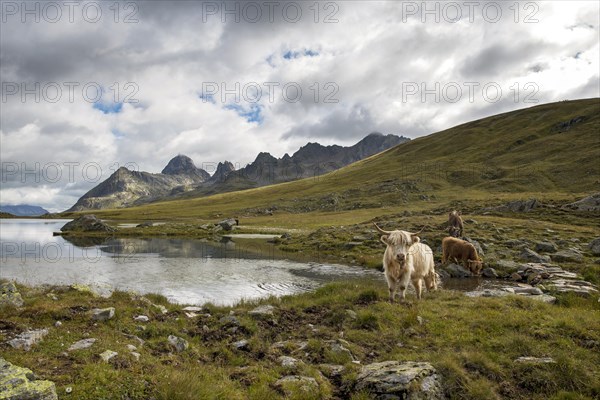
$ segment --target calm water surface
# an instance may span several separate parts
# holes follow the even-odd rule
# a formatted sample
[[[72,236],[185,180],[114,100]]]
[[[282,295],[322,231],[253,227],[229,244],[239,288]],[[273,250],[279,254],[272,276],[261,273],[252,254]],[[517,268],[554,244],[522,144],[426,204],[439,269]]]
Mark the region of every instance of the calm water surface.
[[[330,264],[298,262],[279,259],[273,256],[273,247],[263,242],[258,243],[256,248],[261,254],[239,249],[233,241],[217,244],[194,240],[157,238],[149,239],[120,239],[68,240],[60,236],[53,236],[68,220],[6,219],[0,219],[0,278],[14,280],[27,285],[80,283],[121,290],[131,290],[141,293],[160,293],[173,302],[191,304],[200,304],[208,302],[224,305],[230,305],[242,299],[251,299],[299,293],[312,290],[328,282],[346,280],[371,279],[379,281],[385,286],[382,273],[361,268]]]

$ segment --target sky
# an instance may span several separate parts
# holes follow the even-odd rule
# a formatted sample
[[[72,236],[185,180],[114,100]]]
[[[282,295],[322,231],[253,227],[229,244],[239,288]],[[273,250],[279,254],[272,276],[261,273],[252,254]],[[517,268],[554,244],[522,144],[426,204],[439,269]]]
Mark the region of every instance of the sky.
[[[183,153],[211,174],[220,161],[229,160],[238,168],[252,162],[259,152],[266,151],[277,157],[292,153],[306,143],[352,145],[371,132],[419,137],[482,117],[550,102],[600,96],[599,63],[599,1],[420,2],[400,1],[258,1],[254,2],[148,1],[21,2],[1,0],[0,79],[2,83],[0,108],[1,204],[36,204],[56,213],[72,206],[77,199],[120,167],[159,173],[172,157]]]

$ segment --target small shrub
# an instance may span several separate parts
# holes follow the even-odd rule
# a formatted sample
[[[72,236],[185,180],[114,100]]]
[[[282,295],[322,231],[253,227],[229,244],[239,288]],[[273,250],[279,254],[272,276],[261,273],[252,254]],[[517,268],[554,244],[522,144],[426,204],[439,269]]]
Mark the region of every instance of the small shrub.
[[[360,292],[356,300],[357,303],[362,304],[368,304],[379,301],[379,296],[378,292],[374,289],[370,289]]]

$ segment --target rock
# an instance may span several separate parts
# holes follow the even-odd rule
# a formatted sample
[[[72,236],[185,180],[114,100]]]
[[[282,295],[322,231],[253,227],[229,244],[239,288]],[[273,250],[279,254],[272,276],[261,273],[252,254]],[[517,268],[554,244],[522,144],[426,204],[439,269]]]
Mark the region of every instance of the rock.
[[[160,311],[161,315],[162,313],[163,315],[168,313],[168,309],[164,306],[162,305],[152,304],[152,306]]]
[[[139,359],[141,355],[140,353],[136,352],[130,352],[130,354],[137,360],[135,361],[139,361]]]
[[[140,224],[139,224],[135,227],[140,228],[152,227],[153,225],[153,223],[151,222],[144,222]]]
[[[335,355],[343,356],[347,357],[349,361],[356,360],[356,359],[350,350],[342,345],[339,340],[337,341],[327,341],[330,347],[331,352],[337,354]]]
[[[8,400],[58,400],[55,384],[53,382],[45,380],[35,380],[35,374],[29,369],[16,366],[12,364],[0,357],[0,398]]]
[[[129,351],[136,351],[137,349],[137,347],[133,345],[129,344],[125,347],[127,347]]]
[[[497,278],[498,276],[498,275],[495,269],[490,267],[483,269],[482,274],[484,277],[489,278]]]
[[[62,326],[62,322],[60,321],[56,321],[54,324],[54,326],[58,328],[58,327]]]
[[[184,339],[173,335],[168,335],[168,340],[169,344],[173,346],[176,350],[176,351],[181,352],[185,350],[189,347],[189,343]]]
[[[72,387],[68,386],[70,387],[66,387],[65,389],[65,393],[69,394],[72,393]]]
[[[250,311],[249,312],[250,315],[254,317],[260,318],[265,317],[271,317],[275,314],[273,312],[275,309],[275,307],[271,305],[264,305],[257,307]]]
[[[564,206],[561,208],[568,209],[578,211],[600,211],[600,192],[599,192]]]
[[[93,338],[87,338],[78,341],[72,344],[67,350],[68,351],[80,350],[85,349],[90,347],[95,343],[97,339]]]
[[[462,278],[471,277],[472,273],[464,268],[462,265],[452,263],[445,267],[445,270],[449,273],[451,277],[458,278]]]
[[[200,307],[192,306],[188,306],[184,308],[183,307],[182,311],[194,312],[198,312],[202,311],[202,308]]]
[[[294,368],[297,367],[300,362],[300,361],[292,357],[286,356],[281,356],[277,359],[278,361],[282,367],[290,368]]]
[[[280,238],[283,239],[288,240],[292,238],[290,237],[292,237],[290,233],[286,232],[287,233],[282,234]]]
[[[222,324],[227,325],[239,326],[240,324],[239,320],[234,316],[230,315],[228,316],[223,317],[218,321]]]
[[[97,218],[95,215],[90,214],[81,216],[71,221],[64,225],[61,229],[62,232],[115,232],[116,229],[106,224]]]
[[[320,370],[326,377],[331,378],[340,377],[345,370],[345,368],[343,365],[325,364],[320,364],[319,367]]]
[[[517,294],[540,295],[544,294],[543,293],[539,288],[531,287],[520,287],[514,289],[514,293]]]
[[[98,321],[105,321],[110,319],[114,317],[115,312],[115,308],[113,307],[108,307],[110,308],[98,309],[93,309],[92,312],[92,319]]]
[[[118,355],[118,353],[110,350],[107,350],[100,354],[100,356],[104,362],[108,362],[113,358]]]
[[[139,315],[132,318],[137,322],[149,322],[149,317],[144,315]]]
[[[353,242],[348,242],[344,244],[344,248],[349,250],[350,249],[354,248],[354,247],[362,245],[364,243],[360,242],[352,241]]]
[[[555,253],[550,256],[552,261],[559,262],[582,262],[583,258],[582,254],[577,251],[572,249],[564,250]]]
[[[23,306],[24,302],[21,295],[17,290],[15,283],[10,282],[0,284],[0,308],[6,305],[15,306],[13,307],[18,307]]]
[[[90,285],[80,284],[73,284],[69,287],[72,289],[84,293],[91,293],[95,297],[109,298],[113,292],[113,288],[108,285],[94,284]]]
[[[236,220],[232,218],[228,218],[217,223],[219,224],[216,224],[220,226],[226,231],[230,231],[234,229],[234,226],[238,225]]]
[[[439,376],[434,368],[431,364],[424,362],[412,362],[384,361],[363,366],[357,378],[356,391],[366,391],[374,395],[375,399],[423,399],[440,400],[445,398]]]
[[[542,256],[537,253],[534,251],[528,248],[524,248],[520,254],[520,258],[527,261],[537,263],[545,263],[550,262],[550,257],[546,256]]]
[[[506,247],[513,248],[519,248],[527,246],[527,242],[517,239],[511,239],[506,241],[505,240],[504,244]]]
[[[518,358],[514,360],[515,362],[524,363],[535,364],[556,363],[556,362],[553,358],[549,357],[544,357],[540,358],[534,357],[524,356]]]
[[[296,375],[289,375],[291,376],[286,376],[280,379],[275,382],[275,387],[281,390],[288,395],[290,395],[293,393],[297,393],[295,389],[299,389],[300,391],[310,393],[314,392],[315,394],[318,390],[318,384],[315,378]]]
[[[542,241],[544,242],[540,242],[536,243],[535,250],[538,252],[542,252],[553,253],[557,251],[558,250],[555,244],[547,241]]]
[[[32,330],[26,331],[18,335],[7,343],[11,346],[16,349],[23,349],[28,352],[34,344],[35,345],[43,340],[43,337],[49,333],[47,329],[41,329],[37,330]]]
[[[248,350],[249,348],[249,344],[248,340],[239,340],[241,341],[234,342],[232,345],[233,348],[239,350]]]
[[[354,320],[358,319],[357,318],[357,313],[354,311],[350,309],[349,309],[345,310],[346,315],[351,319]]]
[[[515,272],[510,275],[510,279],[517,282],[523,280],[523,278],[519,273]]]
[[[588,246],[593,255],[598,256],[600,255],[600,237],[591,241]]]

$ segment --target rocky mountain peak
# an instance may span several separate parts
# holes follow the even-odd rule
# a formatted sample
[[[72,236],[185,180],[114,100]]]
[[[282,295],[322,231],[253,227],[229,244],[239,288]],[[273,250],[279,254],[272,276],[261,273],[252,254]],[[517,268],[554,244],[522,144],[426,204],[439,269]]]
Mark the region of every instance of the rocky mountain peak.
[[[210,178],[210,174],[202,169],[196,167],[192,159],[184,155],[180,154],[170,160],[169,162],[161,172],[162,174],[169,175],[183,175],[197,177],[200,181],[204,181]]]

